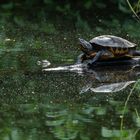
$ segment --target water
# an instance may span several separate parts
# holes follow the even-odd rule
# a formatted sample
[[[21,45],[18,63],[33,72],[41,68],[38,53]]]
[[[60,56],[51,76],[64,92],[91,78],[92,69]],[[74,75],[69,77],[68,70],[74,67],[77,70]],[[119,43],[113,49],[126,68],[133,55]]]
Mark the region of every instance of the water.
[[[42,140],[46,139],[51,140],[111,140],[116,139],[139,140],[140,136],[139,129],[140,125],[139,110],[140,97],[139,90],[140,92],[139,83],[139,66],[117,66],[97,67],[92,69],[88,69],[80,65],[74,65],[76,58],[79,53],[75,47],[76,39],[70,43],[70,40],[77,37],[78,35],[69,39],[60,40],[60,38],[49,37],[48,42],[43,44],[45,47],[36,49],[36,48],[29,49],[27,45],[26,47],[18,47],[18,49],[13,49],[8,46],[8,44],[6,49],[1,49],[0,80],[0,125],[0,138],[4,140],[18,140],[22,139],[27,140]],[[42,63],[42,60],[49,60],[52,65],[47,66],[47,62]],[[125,103],[130,94],[131,95],[125,107]],[[19,44],[20,40],[15,43]],[[66,35],[62,35],[63,39]],[[53,50],[56,46],[57,50]],[[59,39],[60,44],[57,43]],[[36,40],[32,40],[33,43]]]

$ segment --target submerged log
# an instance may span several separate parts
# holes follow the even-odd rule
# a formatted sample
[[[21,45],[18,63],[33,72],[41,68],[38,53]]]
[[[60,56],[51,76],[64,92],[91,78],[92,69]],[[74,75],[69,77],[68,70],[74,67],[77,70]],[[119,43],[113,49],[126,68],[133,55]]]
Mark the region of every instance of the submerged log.
[[[93,64],[88,64],[92,67],[95,66],[93,67],[97,66],[95,67],[100,66],[118,66],[122,65],[120,66],[124,65],[122,66],[129,65],[133,65],[131,66],[140,65],[140,57],[135,57],[131,59],[121,60],[117,59],[119,60],[113,60],[103,61],[99,61]]]

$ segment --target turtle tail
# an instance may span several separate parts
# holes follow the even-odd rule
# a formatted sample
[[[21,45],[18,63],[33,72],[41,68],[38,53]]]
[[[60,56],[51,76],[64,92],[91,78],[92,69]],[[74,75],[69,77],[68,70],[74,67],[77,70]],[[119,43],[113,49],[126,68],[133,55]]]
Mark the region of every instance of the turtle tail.
[[[139,50],[135,50],[133,53],[133,56],[140,56],[140,51]]]

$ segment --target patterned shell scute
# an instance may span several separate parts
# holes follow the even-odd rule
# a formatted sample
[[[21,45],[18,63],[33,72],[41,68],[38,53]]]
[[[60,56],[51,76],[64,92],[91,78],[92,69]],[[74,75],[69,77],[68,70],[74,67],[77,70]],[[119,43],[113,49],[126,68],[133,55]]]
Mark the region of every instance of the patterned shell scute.
[[[101,46],[108,47],[112,47],[127,48],[132,48],[136,47],[136,44],[132,43],[129,41],[127,41],[127,40],[120,37],[118,37],[110,35],[104,35],[96,37],[91,40],[90,39],[90,43],[94,43]]]

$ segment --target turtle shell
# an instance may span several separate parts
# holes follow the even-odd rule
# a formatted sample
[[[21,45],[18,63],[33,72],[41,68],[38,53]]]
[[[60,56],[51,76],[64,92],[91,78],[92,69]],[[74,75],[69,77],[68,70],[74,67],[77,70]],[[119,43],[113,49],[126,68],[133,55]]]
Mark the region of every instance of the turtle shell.
[[[111,35],[101,35],[103,36],[99,36],[94,38],[89,41],[92,45],[97,45],[105,47],[122,48],[135,48],[136,46],[136,44],[129,41],[120,37],[115,36]]]

